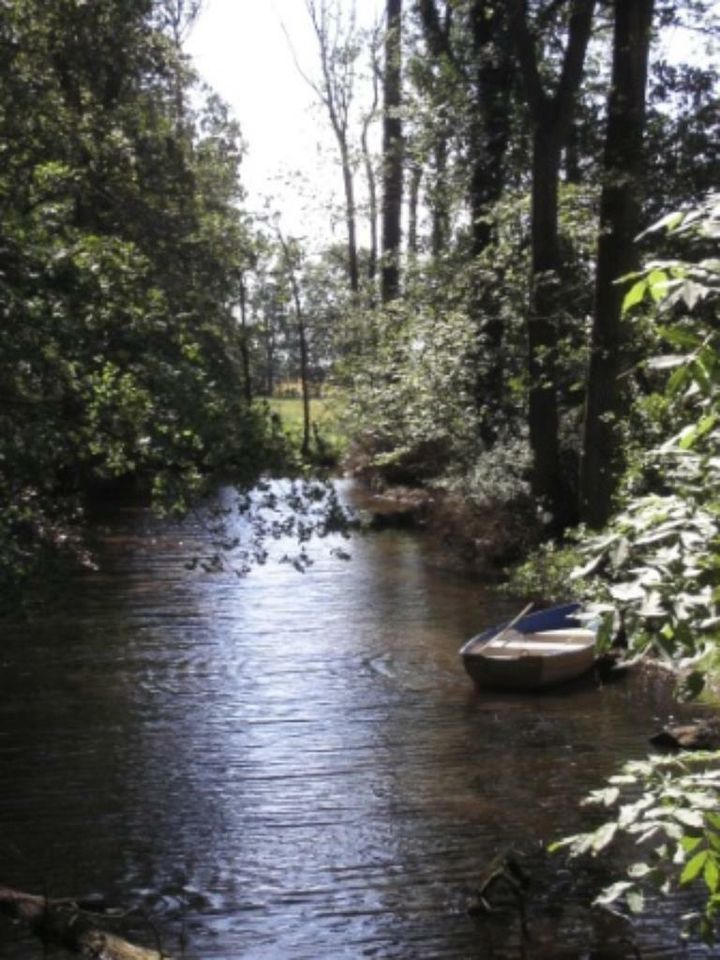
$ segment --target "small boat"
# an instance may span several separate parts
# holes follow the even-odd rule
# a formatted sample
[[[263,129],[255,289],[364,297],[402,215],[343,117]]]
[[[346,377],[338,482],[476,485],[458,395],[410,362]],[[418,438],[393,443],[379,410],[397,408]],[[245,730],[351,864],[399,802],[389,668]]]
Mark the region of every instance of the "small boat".
[[[590,669],[595,661],[595,649],[598,627],[596,622],[586,624],[577,618],[581,605],[577,603],[570,603],[519,617],[512,621],[488,629],[470,639],[460,650],[465,669],[478,686],[500,689],[533,690],[578,677]]]

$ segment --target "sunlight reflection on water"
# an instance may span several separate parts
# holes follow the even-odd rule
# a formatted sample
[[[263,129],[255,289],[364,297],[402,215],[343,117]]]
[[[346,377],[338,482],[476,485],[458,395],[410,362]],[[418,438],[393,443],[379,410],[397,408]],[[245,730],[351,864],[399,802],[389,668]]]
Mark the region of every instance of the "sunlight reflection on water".
[[[576,800],[625,758],[644,754],[654,717],[670,710],[666,684],[645,677],[599,690],[592,684],[535,698],[474,694],[457,658],[457,648],[478,627],[513,612],[515,605],[452,569],[421,535],[393,531],[352,538],[349,562],[333,554],[333,538],[308,544],[312,564],[303,575],[277,559],[278,542],[268,563],[240,579],[229,570],[212,575],[184,566],[203,549],[203,530],[190,520],[180,527],[155,521],[142,511],[126,511],[105,525],[100,572],[79,578],[59,608],[33,623],[6,626],[0,675],[0,839],[5,867],[0,882],[59,895],[100,890],[119,905],[138,907],[153,917],[174,951],[181,926],[187,931],[187,956],[213,960],[520,957],[520,927],[513,912],[489,923],[468,916],[475,880],[489,858],[510,844],[520,851],[533,875],[538,906],[530,921],[536,938],[529,957],[589,957],[634,955],[618,936],[596,931],[568,874],[542,853],[542,842],[588,823]],[[671,923],[659,908],[635,934],[644,958],[679,957]],[[0,960],[34,956],[25,936],[0,926]],[[148,926],[138,919],[136,933],[147,940]]]

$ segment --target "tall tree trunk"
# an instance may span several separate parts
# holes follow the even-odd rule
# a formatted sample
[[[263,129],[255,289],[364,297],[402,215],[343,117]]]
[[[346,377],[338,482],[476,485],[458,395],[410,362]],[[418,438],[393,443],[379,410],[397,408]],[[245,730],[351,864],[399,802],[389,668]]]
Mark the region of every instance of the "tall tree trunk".
[[[361,135],[361,148],[368,194],[368,214],[370,241],[367,269],[367,276],[371,286],[370,303],[374,306],[375,296],[375,280],[377,273],[379,251],[378,228],[378,197],[376,173],[369,142],[370,128],[377,116],[380,98],[380,82],[382,70],[380,60],[380,23],[373,28],[370,38],[370,60],[372,99],[369,110],[363,117]]]
[[[414,161],[411,167],[409,183],[408,198],[408,238],[407,249],[410,257],[415,257],[418,252],[418,212],[421,182],[423,175],[423,168],[421,163]]]
[[[248,341],[247,310],[247,293],[244,274],[240,276],[239,294],[240,315],[241,327],[241,338],[240,343],[241,359],[243,374],[244,395],[247,402],[251,403],[253,399],[252,384],[250,364],[250,355]]]
[[[309,373],[309,356],[306,325],[304,313],[301,304],[297,279],[293,270],[291,274],[291,281],[300,349],[302,398],[303,408],[303,437],[301,451],[304,457],[309,456],[311,429]]]
[[[471,164],[469,188],[469,203],[471,218],[471,255],[476,263],[494,237],[489,218],[490,209],[501,197],[504,184],[505,155],[510,136],[511,114],[510,102],[513,67],[508,33],[504,14],[497,4],[482,0],[474,0],[470,13],[474,68],[472,83],[473,116],[470,129],[470,146]],[[497,438],[504,394],[503,329],[494,292],[475,270],[472,276],[469,309],[477,334],[479,345],[476,367],[475,399],[478,410],[482,411],[481,438],[486,446],[491,446]]]
[[[378,209],[376,177],[369,145],[369,130],[377,104],[377,88],[375,94],[376,100],[373,108],[364,119],[361,140],[362,154],[368,193],[368,214],[370,241],[370,247],[368,257],[367,273],[368,279],[372,284],[377,274],[378,254]]]
[[[341,9],[339,1],[329,5],[326,0],[305,0],[318,45],[322,81],[317,83],[304,74],[298,63],[298,69],[326,108],[340,155],[344,191],[348,257],[347,265],[350,290],[355,295],[359,290],[359,276],[356,221],[357,217],[354,192],[354,172],[348,135],[350,120],[350,106],[353,99],[355,78],[354,65],[356,55],[355,6],[350,7],[350,23],[346,30],[341,29]]]
[[[269,312],[266,312],[264,317],[265,349],[265,397],[272,398],[274,394],[275,378],[275,350],[274,333],[272,327],[272,320]]]
[[[566,141],[564,153],[564,169],[566,182],[577,185],[582,184],[582,172],[580,164],[580,149],[578,125],[575,121],[570,124]]]
[[[427,191],[431,220],[431,251],[434,258],[438,258],[446,249],[450,232],[450,207],[447,174],[451,125],[448,119],[448,92],[447,87],[448,65],[452,66],[453,73],[460,73],[451,48],[451,31],[453,20],[453,6],[446,0],[441,15],[435,0],[416,0],[416,8],[422,24],[425,41],[430,55],[437,63],[437,74],[429,84],[430,101],[434,113],[436,126],[433,132],[432,155],[433,167],[432,180]]]
[[[301,452],[304,458],[309,455],[311,430],[309,376],[309,354],[306,321],[301,299],[300,288],[296,271],[297,262],[293,256],[288,242],[280,229],[276,227],[277,234],[283,253],[283,257],[292,296],[300,356],[300,367],[303,415],[303,438],[301,448]]]
[[[541,75],[535,41],[527,22],[526,0],[512,0],[509,11],[512,37],[533,125],[532,199],[531,206],[532,279],[527,319],[528,346],[529,402],[528,420],[533,458],[532,492],[552,514],[554,528],[558,530],[575,521],[577,512],[568,493],[569,483],[563,473],[560,457],[556,356],[558,307],[563,298],[560,276],[562,267],[558,234],[558,193],[561,154],[567,139],[577,92],[582,78],[586,51],[590,36],[595,0],[571,0],[567,40],[559,78],[552,96],[546,92]]]
[[[623,467],[621,427],[627,408],[627,396],[622,375],[632,362],[625,349],[626,335],[621,315],[623,290],[615,281],[637,267],[637,254],[633,239],[639,230],[648,57],[654,0],[615,0],[613,65],[604,156],[595,294],[581,469],[580,496],[580,517],[592,527],[602,527],[609,518],[617,482]]]
[[[383,180],[381,298],[384,305],[399,297],[400,291],[400,270],[402,199],[403,193],[403,143],[401,109],[402,0],[386,0],[385,58],[383,84]]]
[[[533,144],[531,223],[532,269],[530,303],[526,324],[527,330],[529,386],[528,420],[530,443],[533,454],[533,494],[548,505],[561,522],[569,519],[560,507],[567,493],[560,465],[559,418],[557,395],[557,318],[561,293],[558,276],[561,263],[558,233],[558,198],[560,155],[559,136],[547,125],[538,125],[534,131]]]
[[[434,166],[434,175],[430,198],[431,204],[431,251],[434,258],[438,257],[445,251],[449,237],[450,229],[450,216],[448,200],[447,175],[448,145],[447,127],[443,124],[443,128],[436,133],[433,152]]]
[[[348,259],[348,273],[351,292],[356,295],[359,290],[359,274],[356,221],[356,211],[354,191],[354,179],[347,142],[343,140],[340,145],[345,201]]]

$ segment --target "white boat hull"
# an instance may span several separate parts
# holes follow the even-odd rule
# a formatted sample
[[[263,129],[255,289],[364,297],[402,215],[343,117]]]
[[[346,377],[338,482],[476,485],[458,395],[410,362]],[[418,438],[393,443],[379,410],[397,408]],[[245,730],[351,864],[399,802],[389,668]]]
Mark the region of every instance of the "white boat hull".
[[[462,648],[461,653],[467,672],[479,686],[500,689],[528,690],[541,688],[575,678],[592,668],[595,661],[596,631],[577,627],[529,633],[512,632],[487,639],[482,635],[471,640]]]

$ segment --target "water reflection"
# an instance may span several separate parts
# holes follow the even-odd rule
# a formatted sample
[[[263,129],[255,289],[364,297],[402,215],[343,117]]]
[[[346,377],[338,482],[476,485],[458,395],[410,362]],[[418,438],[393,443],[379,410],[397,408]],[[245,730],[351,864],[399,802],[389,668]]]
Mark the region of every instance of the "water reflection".
[[[392,531],[352,540],[350,564],[332,553],[332,541],[310,544],[312,564],[304,575],[273,559],[243,580],[228,572],[210,576],[183,564],[201,550],[202,529],[192,522],[176,528],[128,510],[104,530],[101,572],[81,577],[52,617],[4,628],[0,675],[0,844],[4,884],[61,895],[95,890],[154,915],[172,942],[183,925],[190,956],[214,960],[242,958],[509,958],[523,955],[516,915],[487,924],[467,914],[477,876],[488,859],[509,844],[524,851],[542,908],[533,915],[531,957],[634,956],[622,937],[593,929],[569,875],[543,855],[541,840],[582,827],[576,800],[626,757],[644,754],[653,716],[670,710],[666,685],[642,679],[600,690],[592,686],[536,698],[474,694],[457,658],[457,647],[479,625],[509,613],[513,605],[442,565],[421,537]],[[635,934],[646,958],[679,956],[670,923],[659,909]],[[23,935],[0,926],[2,960],[38,955]]]

